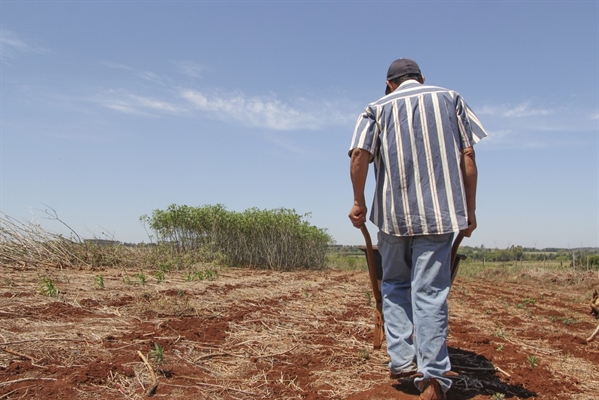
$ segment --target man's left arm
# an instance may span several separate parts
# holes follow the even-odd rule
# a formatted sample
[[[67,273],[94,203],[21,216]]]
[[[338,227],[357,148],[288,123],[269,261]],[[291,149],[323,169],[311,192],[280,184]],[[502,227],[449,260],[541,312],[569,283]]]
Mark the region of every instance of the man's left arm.
[[[471,146],[465,148],[462,150],[461,167],[465,190],[467,209],[468,227],[460,232],[466,237],[470,237],[472,233],[477,227],[476,214],[476,196],[478,173],[475,158],[475,153],[473,147]]]

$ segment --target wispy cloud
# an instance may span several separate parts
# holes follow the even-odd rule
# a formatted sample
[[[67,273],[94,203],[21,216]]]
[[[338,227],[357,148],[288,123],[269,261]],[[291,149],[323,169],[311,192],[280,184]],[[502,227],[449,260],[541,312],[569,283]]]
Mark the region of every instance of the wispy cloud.
[[[163,85],[164,85],[163,79],[160,76],[153,72],[149,71],[144,71],[137,73],[138,74],[136,75],[145,80]]]
[[[302,156],[310,156],[310,154],[314,152],[304,147],[299,145],[298,143],[283,137],[279,134],[267,134],[265,137],[271,142],[280,148],[284,149],[287,152]]]
[[[599,113],[588,110],[572,109],[565,105],[555,108],[547,107],[528,101],[514,105],[487,105],[475,111],[489,133],[489,137],[481,142],[483,147],[498,149],[526,149],[555,148],[579,146],[584,142],[584,136],[596,130],[596,121]]]
[[[206,67],[200,65],[194,62],[190,61],[176,61],[175,64],[179,73],[197,79],[202,78],[203,73],[206,69]]]
[[[14,32],[4,28],[0,28],[0,58],[4,63],[9,59],[15,58],[20,53],[36,53],[40,54],[49,52],[49,50],[27,42],[23,40]]]
[[[136,95],[123,90],[110,90],[102,93],[96,97],[93,101],[106,108],[123,113],[135,115],[155,116],[156,112],[174,114],[184,112],[185,109],[173,103],[151,97]]]
[[[120,63],[105,61],[101,63],[107,67],[115,69],[132,70],[132,68],[126,65]]]
[[[180,96],[187,101],[196,109],[206,113],[210,117],[227,121],[233,121],[244,126],[255,127],[274,130],[296,130],[303,129],[314,130],[326,126],[347,123],[348,119],[328,104],[308,104],[304,101],[301,108],[286,103],[274,97],[245,96],[239,92],[231,96],[208,95],[193,89],[181,89]]]
[[[555,111],[543,108],[534,107],[530,101],[515,105],[500,105],[496,106],[490,105],[484,106],[477,111],[477,114],[482,115],[489,115],[505,117],[511,117],[518,118],[536,116],[547,116],[555,113],[553,112]]]

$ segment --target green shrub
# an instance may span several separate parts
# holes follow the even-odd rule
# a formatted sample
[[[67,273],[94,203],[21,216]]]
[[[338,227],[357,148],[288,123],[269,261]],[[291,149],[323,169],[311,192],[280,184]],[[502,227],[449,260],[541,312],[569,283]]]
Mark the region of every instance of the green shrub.
[[[140,218],[155,232],[159,246],[167,246],[180,257],[193,255],[191,262],[196,261],[223,262],[232,266],[255,267],[282,270],[288,270],[302,268],[324,268],[326,264],[326,251],[333,238],[325,230],[310,225],[307,220],[310,215],[299,215],[293,210],[285,209],[263,210],[252,208],[242,212],[228,212],[223,205],[195,207],[172,205],[165,210],[154,210],[151,216],[144,215]]]

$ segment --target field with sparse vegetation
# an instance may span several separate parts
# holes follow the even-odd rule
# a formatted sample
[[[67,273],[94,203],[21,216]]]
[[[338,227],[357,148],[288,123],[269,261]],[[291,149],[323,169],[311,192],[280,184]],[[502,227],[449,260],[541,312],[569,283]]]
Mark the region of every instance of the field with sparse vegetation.
[[[206,253],[206,235],[197,236],[202,245],[183,251],[161,245],[127,246],[116,243],[88,242],[54,236],[37,227],[3,218],[0,257],[0,399],[138,399],[150,397],[174,399],[414,399],[419,396],[410,382],[388,380],[386,349],[373,350],[373,304],[364,254],[357,248],[325,247],[324,264],[303,268],[297,265],[280,268],[273,265],[227,265],[227,254]],[[457,374],[448,399],[593,399],[599,391],[599,341],[585,342],[598,323],[589,313],[590,296],[599,286],[599,273],[592,263],[573,264],[571,253],[565,260],[545,258],[537,261],[511,255],[511,259],[490,261],[490,249],[483,260],[471,253],[463,263],[450,295],[450,332],[448,341],[453,369]],[[293,220],[293,213],[282,212]],[[581,252],[574,259],[584,259]]]

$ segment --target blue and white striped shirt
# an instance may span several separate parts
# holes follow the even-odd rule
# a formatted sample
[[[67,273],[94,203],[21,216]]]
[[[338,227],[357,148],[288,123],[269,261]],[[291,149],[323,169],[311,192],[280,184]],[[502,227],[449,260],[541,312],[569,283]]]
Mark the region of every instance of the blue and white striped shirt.
[[[375,167],[376,187],[370,219],[380,230],[391,235],[404,236],[439,234],[454,232],[467,228],[467,210],[464,185],[460,165],[462,150],[473,145],[487,135],[479,120],[461,96],[456,92],[442,88],[421,84],[412,79],[403,83],[395,91],[368,105],[359,117],[353,134],[349,155],[355,147],[365,150],[372,154]]]

